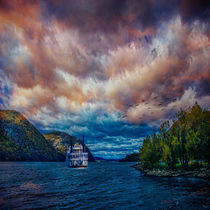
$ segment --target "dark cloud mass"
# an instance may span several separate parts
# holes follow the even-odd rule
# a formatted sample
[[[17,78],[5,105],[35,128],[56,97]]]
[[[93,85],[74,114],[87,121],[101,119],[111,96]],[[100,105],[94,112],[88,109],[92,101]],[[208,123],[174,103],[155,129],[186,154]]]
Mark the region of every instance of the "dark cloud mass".
[[[63,0],[59,1],[47,1],[43,2],[43,12],[47,14],[51,18],[55,18],[70,27],[78,28],[81,32],[90,33],[98,32],[105,33],[113,33],[117,35],[123,30],[127,30],[125,26],[133,27],[137,29],[144,29],[148,27],[156,27],[160,21],[166,18],[170,19],[176,11],[176,7],[174,7],[177,3],[177,1],[173,0],[169,2],[164,0],[159,1],[147,0],[142,0],[138,1],[134,0],[103,0],[99,1],[91,0],[88,1],[82,0],[75,1],[71,0],[69,1]]]
[[[152,132],[164,120],[173,118],[176,112],[181,108],[186,108],[198,101],[201,106],[208,109],[210,104],[210,66],[209,62],[210,52],[210,4],[208,0],[109,0],[30,0],[0,0],[0,109],[16,109],[23,113],[43,132],[55,130],[65,131],[78,137],[85,135],[94,154],[101,157],[120,158],[133,151],[137,151],[142,143],[142,138]]]
[[[206,21],[209,21],[210,13],[210,2],[207,0],[184,0],[180,2],[180,4],[179,9],[181,17],[182,15],[183,20],[188,21],[192,21],[198,19]]]

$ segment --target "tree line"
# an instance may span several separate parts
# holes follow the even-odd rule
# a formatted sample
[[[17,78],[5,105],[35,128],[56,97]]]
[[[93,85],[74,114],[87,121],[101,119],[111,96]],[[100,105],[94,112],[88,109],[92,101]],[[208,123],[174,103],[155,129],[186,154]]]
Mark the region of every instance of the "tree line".
[[[205,110],[200,107],[196,101],[193,107],[186,110],[180,110],[176,116],[176,119],[171,122],[169,121],[162,123],[158,130],[150,136],[148,136],[144,139],[143,146],[140,148],[139,157],[140,162],[143,168],[147,169],[158,168],[164,165],[168,168],[173,169],[178,165],[182,165],[180,167],[187,168],[190,162],[198,165],[204,163],[210,164],[210,111]]]

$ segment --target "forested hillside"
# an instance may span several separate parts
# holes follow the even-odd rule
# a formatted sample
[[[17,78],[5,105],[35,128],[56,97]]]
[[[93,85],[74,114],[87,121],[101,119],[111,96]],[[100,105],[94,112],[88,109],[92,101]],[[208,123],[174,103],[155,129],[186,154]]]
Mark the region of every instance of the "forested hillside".
[[[59,161],[64,159],[55,149],[44,137],[22,114],[16,111],[12,110],[0,110],[0,160],[10,160],[45,161]]]

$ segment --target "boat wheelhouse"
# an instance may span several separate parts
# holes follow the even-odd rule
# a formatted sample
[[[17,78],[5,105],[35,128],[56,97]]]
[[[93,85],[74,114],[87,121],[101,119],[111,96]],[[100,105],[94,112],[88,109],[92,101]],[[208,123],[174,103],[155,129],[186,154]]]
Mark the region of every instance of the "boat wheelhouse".
[[[77,144],[72,145],[72,141],[71,140],[71,145],[68,149],[66,156],[66,162],[67,166],[72,167],[87,167],[88,165],[88,154],[89,153],[85,152],[84,137],[83,135],[83,144],[75,143]]]

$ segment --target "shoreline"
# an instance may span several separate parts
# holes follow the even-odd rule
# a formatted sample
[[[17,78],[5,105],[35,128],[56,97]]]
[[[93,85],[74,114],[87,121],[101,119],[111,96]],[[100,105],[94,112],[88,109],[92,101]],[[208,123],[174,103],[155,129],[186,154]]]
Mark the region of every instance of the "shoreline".
[[[143,169],[141,165],[139,164],[135,164],[137,165],[130,166],[144,173],[144,175],[148,176],[165,177],[188,177],[199,178],[210,179],[210,168],[208,167],[203,167],[198,169],[192,170],[186,170],[180,169],[176,170],[158,169]]]

